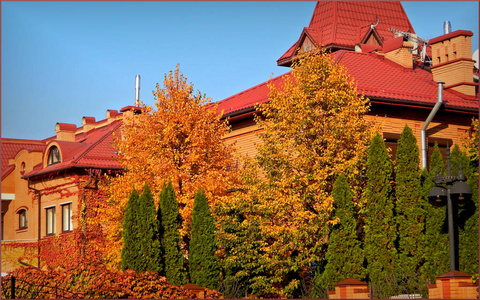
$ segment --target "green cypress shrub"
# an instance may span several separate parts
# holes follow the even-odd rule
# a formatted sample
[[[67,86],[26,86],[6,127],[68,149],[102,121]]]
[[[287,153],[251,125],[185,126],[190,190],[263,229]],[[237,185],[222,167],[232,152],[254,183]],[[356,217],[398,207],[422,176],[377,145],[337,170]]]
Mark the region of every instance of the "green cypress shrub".
[[[460,150],[460,146],[456,145],[451,150],[450,158],[451,162],[451,174],[454,176],[458,175],[458,173],[460,169],[460,164],[463,174],[468,178],[470,174],[470,170],[469,167],[470,161],[466,153]]]
[[[466,183],[469,184],[472,189],[472,201],[467,203],[460,211],[459,220],[460,225],[459,232],[459,263],[460,271],[470,274],[478,274],[479,266],[479,223],[478,225],[479,217],[479,194],[478,183],[479,185],[478,161],[477,161],[470,164],[470,175]]]
[[[339,219],[338,223],[332,227],[329,237],[326,258],[327,262],[324,272],[320,274],[315,274],[321,278],[315,279],[315,284],[320,284],[323,288],[328,287],[329,290],[333,290],[335,284],[348,278],[363,279],[364,273],[363,262],[364,264],[364,257],[360,242],[357,238],[355,213],[353,203],[353,196],[345,175],[342,174],[337,177],[333,187],[332,194],[334,201],[334,217]]]
[[[184,266],[184,256],[180,248],[181,239],[179,231],[179,224],[180,216],[178,208],[178,203],[175,196],[175,192],[171,181],[169,181],[168,185],[163,184],[162,190],[160,194],[160,206],[156,217],[160,216],[161,226],[160,230],[162,234],[161,240],[163,248],[165,252],[164,258],[165,260],[165,275],[170,284],[175,285],[181,285],[187,283],[187,273]]]
[[[398,259],[395,265],[396,273],[415,278],[419,273],[418,271],[421,266],[424,257],[423,240],[425,225],[424,203],[422,199],[421,175],[421,171],[419,167],[419,152],[415,136],[410,128],[406,124],[398,142],[396,161],[396,199],[395,214],[398,237]]]
[[[367,169],[366,171],[367,183],[364,196],[365,196],[366,204],[363,213],[365,220],[364,232],[365,236],[364,243],[364,253],[367,264],[367,268],[368,280],[372,283],[375,290],[381,290],[385,282],[384,274],[391,274],[393,264],[396,258],[396,250],[394,244],[396,237],[396,232],[394,224],[394,197],[392,184],[393,174],[393,166],[382,137],[378,133],[373,139],[368,150]]]
[[[430,190],[436,185],[432,180],[437,174],[437,168],[440,175],[445,175],[445,167],[442,156],[437,143],[435,143],[433,152],[430,158],[430,163],[429,170],[423,170],[422,176],[423,182],[422,181],[425,207],[425,232],[424,239],[425,261],[422,267],[422,276],[424,280],[428,280],[433,284],[435,281],[435,277],[448,272],[450,267],[449,262],[449,249],[448,230],[446,222],[446,206],[441,207],[437,207],[430,204],[427,197]]]
[[[469,274],[478,274],[478,266],[479,258],[478,251],[479,247],[478,242],[479,237],[478,224],[478,163],[475,159],[470,160],[466,152],[461,151],[459,147],[455,145],[451,152],[452,175],[456,176],[462,164],[462,171],[467,179],[466,183],[472,188],[472,201],[466,203],[459,208],[458,220],[457,224],[459,227],[459,266],[460,270]]]
[[[191,283],[212,289],[216,289],[219,282],[219,268],[218,259],[215,253],[217,248],[216,244],[215,233],[216,229],[213,217],[212,217],[205,193],[201,189],[196,194],[192,213],[191,230],[191,239],[189,245],[189,260],[188,260],[190,279]]]
[[[159,273],[163,273],[163,253],[158,234],[158,226],[156,216],[157,214],[153,197],[149,186],[145,184],[143,191],[139,198],[139,204],[138,208],[139,216],[139,238],[138,240],[140,252],[138,258],[138,267],[137,271],[151,271]]]
[[[134,188],[130,195],[128,200],[124,217],[123,226],[122,236],[123,240],[123,247],[121,255],[121,265],[123,270],[129,269],[133,270],[137,270],[137,266],[136,264],[138,260],[139,250],[137,238],[138,230],[139,226],[137,218],[137,212],[139,200],[139,196],[137,191]]]

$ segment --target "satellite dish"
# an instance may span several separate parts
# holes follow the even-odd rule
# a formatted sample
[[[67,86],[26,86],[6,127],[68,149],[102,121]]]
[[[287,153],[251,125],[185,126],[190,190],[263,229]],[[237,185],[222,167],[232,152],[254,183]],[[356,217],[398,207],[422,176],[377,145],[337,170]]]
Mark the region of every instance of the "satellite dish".
[[[479,69],[479,49],[478,49],[476,50],[475,50],[472,56],[472,58],[475,62],[474,65],[477,70]]]

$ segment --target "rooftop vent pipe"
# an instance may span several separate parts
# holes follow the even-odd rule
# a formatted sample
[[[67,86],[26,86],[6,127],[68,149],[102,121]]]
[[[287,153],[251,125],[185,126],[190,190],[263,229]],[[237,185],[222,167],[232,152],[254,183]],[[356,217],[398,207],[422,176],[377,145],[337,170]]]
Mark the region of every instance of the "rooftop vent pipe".
[[[135,106],[137,106],[137,108],[140,104],[139,100],[140,92],[140,75],[136,75],[135,80]]]
[[[421,129],[421,137],[422,159],[422,169],[426,169],[427,167],[427,157],[428,151],[427,153],[426,136],[426,130],[429,124],[435,115],[442,104],[443,102],[443,86],[444,82],[440,81],[438,83],[438,98],[436,103],[426,120],[424,124]]]
[[[451,26],[450,21],[445,21],[444,24],[444,34],[447,34],[451,32]]]

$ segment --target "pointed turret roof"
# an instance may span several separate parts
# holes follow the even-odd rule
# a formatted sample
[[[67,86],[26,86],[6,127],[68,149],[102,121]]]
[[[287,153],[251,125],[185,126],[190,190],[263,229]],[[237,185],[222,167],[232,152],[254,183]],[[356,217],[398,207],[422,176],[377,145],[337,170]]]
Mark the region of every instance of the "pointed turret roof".
[[[355,45],[361,43],[382,45],[384,40],[390,39],[394,37],[394,33],[392,30],[415,33],[413,28],[400,2],[368,1],[318,1],[311,19],[309,26],[304,29],[296,43],[283,55],[277,60],[277,64],[281,66],[290,66],[292,57],[296,54],[297,49],[304,47],[308,48],[311,43],[317,47],[322,46],[333,51],[343,49],[354,50]]]

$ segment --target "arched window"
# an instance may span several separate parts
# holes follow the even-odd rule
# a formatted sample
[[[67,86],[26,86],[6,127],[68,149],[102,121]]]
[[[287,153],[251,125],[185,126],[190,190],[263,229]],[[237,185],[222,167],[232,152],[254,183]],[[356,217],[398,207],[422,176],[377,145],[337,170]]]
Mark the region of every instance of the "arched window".
[[[24,229],[28,227],[28,220],[27,215],[27,211],[28,210],[22,209],[18,212],[19,218],[19,229]]]
[[[52,165],[58,163],[60,163],[60,153],[59,149],[55,146],[52,146],[49,151],[47,165]]]
[[[20,168],[20,173],[23,175],[24,174],[26,169],[26,165],[25,162],[22,162],[20,167],[21,169]]]

